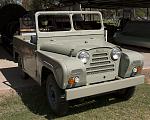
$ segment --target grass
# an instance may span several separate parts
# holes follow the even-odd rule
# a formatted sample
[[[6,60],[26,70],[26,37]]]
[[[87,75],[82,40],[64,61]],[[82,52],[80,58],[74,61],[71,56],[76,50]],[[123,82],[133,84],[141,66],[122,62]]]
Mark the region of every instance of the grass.
[[[28,92],[21,92],[17,95],[13,95],[1,96],[0,99],[0,120],[49,120],[53,119],[60,120],[88,120],[86,119],[93,120],[149,120],[150,118],[150,85],[148,85],[144,84],[137,87],[135,95],[129,100],[127,101],[120,101],[117,99],[112,98],[108,95],[97,97],[96,98],[81,104],[70,106],[69,114],[67,116],[63,117],[55,117],[55,116],[51,111],[47,103],[46,97],[43,94],[40,89],[36,88],[37,89],[28,90]]]

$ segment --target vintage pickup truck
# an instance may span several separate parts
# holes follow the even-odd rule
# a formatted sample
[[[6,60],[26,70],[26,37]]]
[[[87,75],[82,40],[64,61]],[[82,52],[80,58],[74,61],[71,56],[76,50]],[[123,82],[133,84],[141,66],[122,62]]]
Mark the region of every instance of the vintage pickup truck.
[[[116,97],[125,99],[127,100],[132,97],[136,86],[140,84],[144,83],[144,77],[141,72],[143,65],[143,56],[139,53],[121,48],[106,41],[104,35],[104,27],[101,12],[83,11],[43,11],[35,13],[35,33],[33,29],[31,33],[23,33],[20,35],[14,37],[13,44],[14,52],[14,56],[18,58],[18,63],[22,70],[40,84],[40,85],[45,87],[49,103],[51,108],[55,113],[59,115],[63,115],[67,113],[68,101],[86,97],[91,96],[112,92],[116,93]],[[30,18],[25,18],[25,21],[22,23],[27,23],[31,24]],[[21,30],[22,31],[28,31],[27,29]]]

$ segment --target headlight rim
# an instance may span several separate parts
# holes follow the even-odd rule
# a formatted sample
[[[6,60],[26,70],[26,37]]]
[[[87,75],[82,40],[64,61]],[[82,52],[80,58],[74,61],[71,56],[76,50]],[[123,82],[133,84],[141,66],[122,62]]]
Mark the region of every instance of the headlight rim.
[[[77,56],[77,58],[83,62],[85,64],[87,64],[90,59],[90,54],[85,50],[83,50],[79,52]],[[85,52],[88,57],[86,58],[86,62],[85,62],[82,60],[83,58],[79,55],[84,54]],[[85,58],[84,57],[84,59],[85,59]]]
[[[115,61],[119,60],[121,58],[122,50],[120,47],[116,46],[117,47],[113,47],[110,55],[112,60]],[[117,52],[120,52],[119,56],[116,58],[114,58],[114,55],[116,54],[113,54],[115,49],[116,49],[120,50]]]

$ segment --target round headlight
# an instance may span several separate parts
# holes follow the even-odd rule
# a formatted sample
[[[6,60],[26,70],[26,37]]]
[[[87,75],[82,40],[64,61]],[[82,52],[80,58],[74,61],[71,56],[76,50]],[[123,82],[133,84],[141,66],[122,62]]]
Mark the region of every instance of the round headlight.
[[[112,49],[111,56],[112,60],[116,61],[117,60],[121,57],[121,53],[122,53],[120,49],[121,48],[116,47]]]
[[[81,51],[78,56],[78,57],[85,65],[87,63],[90,58],[90,57],[89,53],[85,51]]]

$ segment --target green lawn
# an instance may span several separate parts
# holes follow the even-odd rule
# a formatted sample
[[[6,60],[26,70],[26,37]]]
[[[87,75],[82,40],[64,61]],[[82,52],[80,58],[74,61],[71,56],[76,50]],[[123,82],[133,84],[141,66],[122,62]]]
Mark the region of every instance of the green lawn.
[[[0,99],[0,120],[48,120],[52,119],[61,120],[88,120],[86,119],[93,120],[150,120],[150,85],[148,85],[144,84],[137,87],[135,95],[128,101],[121,101],[114,99],[112,99],[109,95],[98,97],[94,100],[88,101],[82,104],[73,106],[70,106],[69,115],[68,115],[64,117],[55,117],[49,108],[47,103],[46,98],[42,93],[40,89],[35,88],[37,89],[28,90],[28,92],[23,92],[18,95],[1,96]]]

